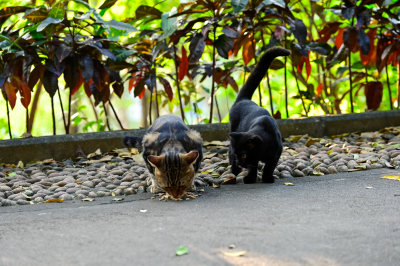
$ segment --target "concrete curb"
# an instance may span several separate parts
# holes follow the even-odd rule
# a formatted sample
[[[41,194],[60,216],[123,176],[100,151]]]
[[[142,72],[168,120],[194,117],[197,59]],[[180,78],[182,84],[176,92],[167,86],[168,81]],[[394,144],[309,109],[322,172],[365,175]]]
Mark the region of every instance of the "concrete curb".
[[[74,158],[78,149],[80,149],[87,154],[93,152],[99,148],[104,152],[123,147],[121,139],[125,136],[143,136],[145,133],[145,129],[135,129],[134,130],[88,133],[69,135],[47,136],[22,139],[4,140],[0,142],[0,163],[15,163],[19,161],[28,162],[52,158],[59,160],[70,158]],[[379,111],[351,114],[279,120],[277,121],[283,137],[287,137],[291,135],[300,135],[307,134],[313,137],[321,137],[353,132],[372,131],[378,130],[390,126],[400,126],[400,110],[395,110],[391,111]],[[190,127],[200,132],[204,140],[208,141],[215,140],[227,140],[227,136],[229,131],[229,124],[218,124],[194,125]]]

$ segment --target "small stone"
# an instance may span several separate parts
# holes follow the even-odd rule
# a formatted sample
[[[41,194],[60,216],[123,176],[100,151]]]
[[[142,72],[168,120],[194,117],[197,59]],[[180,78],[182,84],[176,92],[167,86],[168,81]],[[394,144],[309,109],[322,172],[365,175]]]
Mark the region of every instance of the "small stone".
[[[104,191],[99,191],[95,194],[97,194],[97,197],[102,197],[106,196],[106,192]]]
[[[328,165],[328,170],[330,174],[334,174],[338,172],[337,171],[335,167],[336,166],[331,165],[329,167]]]
[[[303,172],[297,169],[294,169],[293,172],[293,176],[296,177],[304,177],[305,175]]]
[[[58,198],[62,199],[66,201],[67,200],[72,200],[73,198],[73,196],[67,193],[63,193],[65,194],[60,195]]]
[[[128,188],[124,190],[124,194],[127,195],[131,195],[136,194],[136,192],[134,188]]]
[[[289,171],[285,170],[283,170],[282,172],[281,170],[280,177],[283,178],[287,178],[292,177],[291,173]]]
[[[91,181],[86,181],[84,182],[83,182],[82,186],[87,186],[85,187],[93,188],[94,187],[94,183]]]
[[[77,195],[80,194],[81,195],[88,196],[89,192],[90,191],[86,190],[80,189],[82,190],[78,190],[74,193]]]
[[[142,193],[146,192],[146,190],[144,186],[139,186],[137,190],[137,193]]]
[[[18,199],[16,203],[19,205],[26,205],[31,204],[29,202],[24,199]]]
[[[35,197],[33,201],[36,203],[39,203],[44,201],[44,198],[42,197],[36,197],[36,199]]]
[[[11,191],[11,188],[8,186],[4,185],[0,185],[0,192]]]

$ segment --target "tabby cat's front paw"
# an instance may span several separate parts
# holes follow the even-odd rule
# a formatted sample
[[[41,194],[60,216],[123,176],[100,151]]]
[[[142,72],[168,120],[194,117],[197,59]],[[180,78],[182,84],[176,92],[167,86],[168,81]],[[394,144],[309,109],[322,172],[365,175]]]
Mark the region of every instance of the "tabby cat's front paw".
[[[150,192],[154,194],[159,193],[164,191],[160,188],[154,185],[150,185],[149,188]]]

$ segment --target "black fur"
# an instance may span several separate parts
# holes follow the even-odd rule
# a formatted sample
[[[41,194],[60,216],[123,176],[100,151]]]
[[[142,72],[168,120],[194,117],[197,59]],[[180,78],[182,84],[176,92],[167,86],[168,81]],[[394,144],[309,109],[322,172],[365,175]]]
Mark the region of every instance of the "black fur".
[[[286,56],[290,54],[288,50],[276,47],[267,50],[260,60],[241,90],[229,114],[231,129],[230,138],[231,142],[229,154],[229,160],[232,167],[232,173],[236,175],[244,168],[248,168],[248,174],[244,179],[244,183],[255,183],[257,178],[258,161],[265,162],[262,178],[262,182],[273,183],[274,181],[273,173],[282,152],[282,141],[280,132],[276,122],[271,116],[268,111],[251,101],[251,97],[266,73],[273,59],[278,56]]]

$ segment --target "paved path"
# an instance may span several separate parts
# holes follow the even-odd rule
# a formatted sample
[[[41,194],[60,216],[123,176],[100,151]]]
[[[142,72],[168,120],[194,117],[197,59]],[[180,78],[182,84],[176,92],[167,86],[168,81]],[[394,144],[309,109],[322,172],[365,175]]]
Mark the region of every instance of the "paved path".
[[[199,199],[182,202],[151,200],[148,193],[126,197],[122,203],[112,202],[110,198],[99,198],[92,202],[71,202],[26,206],[0,207],[0,265],[238,265],[400,265],[400,181],[380,179],[383,175],[400,175],[398,170],[381,169],[315,177],[279,179],[275,184],[228,185],[218,189],[208,189]],[[231,251],[247,251],[243,257],[231,257],[224,254],[230,244],[236,246]],[[189,248],[189,254],[175,257],[175,251],[180,244]],[[285,186],[283,182],[292,182],[296,186]]]

